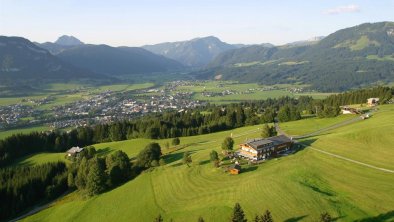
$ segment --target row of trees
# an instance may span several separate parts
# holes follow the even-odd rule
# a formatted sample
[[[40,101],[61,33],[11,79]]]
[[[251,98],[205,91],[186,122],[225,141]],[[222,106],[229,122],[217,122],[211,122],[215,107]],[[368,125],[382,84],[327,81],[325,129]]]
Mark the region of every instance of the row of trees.
[[[376,97],[380,99],[380,103],[385,103],[392,99],[392,97],[394,93],[394,87],[374,87],[376,88],[362,89],[356,90],[339,94],[332,95],[321,101],[325,104],[329,106],[339,106],[344,105],[355,104],[366,103],[367,99],[370,98],[374,98]]]
[[[130,179],[135,174],[132,170],[130,160],[126,153],[119,150],[110,155],[109,155],[104,158],[100,158],[95,155],[92,156],[88,155],[83,155],[76,160],[70,167],[67,180],[69,188],[77,188],[83,194],[87,194],[89,197],[100,193],[109,188],[114,187]],[[85,151],[84,153],[89,153]]]
[[[234,207],[231,215],[229,219],[229,222],[246,222],[248,221],[242,208],[239,203],[236,203]],[[263,214],[259,215],[255,215],[254,219],[253,217],[253,222],[274,222],[274,220],[269,210],[266,210]],[[331,222],[335,220],[330,216],[331,215],[326,212],[320,215],[320,217],[319,222]],[[163,222],[164,220],[160,213],[153,221],[154,222]],[[203,217],[201,215],[197,220],[197,222],[203,222],[205,221]],[[173,221],[172,219],[169,221]]]
[[[25,210],[25,209],[45,200],[50,200],[65,192],[68,189],[67,184],[67,168],[64,162],[58,162],[56,163],[49,163],[41,165],[33,166],[10,167],[8,168],[0,169],[0,220],[4,220],[16,215]]]
[[[119,150],[103,158],[98,157],[95,155],[88,155],[94,153],[94,148],[90,147],[84,150],[81,154],[71,166],[68,175],[68,186],[72,188],[76,188],[83,194],[90,196],[96,195],[110,188],[112,188],[133,178],[141,172],[142,170],[165,164],[163,159],[160,158],[162,154],[160,145],[157,143],[150,143],[138,154],[134,165],[132,164],[127,154]]]

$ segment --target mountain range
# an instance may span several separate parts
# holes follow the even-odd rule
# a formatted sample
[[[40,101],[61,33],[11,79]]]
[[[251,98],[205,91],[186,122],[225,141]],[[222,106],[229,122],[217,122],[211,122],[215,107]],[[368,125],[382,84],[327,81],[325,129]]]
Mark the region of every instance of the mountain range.
[[[337,31],[318,41],[313,44],[289,45],[268,48],[260,46],[253,46],[227,51],[216,57],[207,67],[204,71],[195,73],[198,78],[207,79],[213,79],[238,80],[244,82],[257,82],[263,84],[292,83],[299,83],[310,84],[312,88],[324,91],[342,91],[347,89],[366,85],[392,82],[394,78],[394,22],[381,22],[379,23],[367,23]]]
[[[72,36],[61,36],[56,42],[33,43],[26,39],[18,37],[0,37],[0,81],[7,83],[13,83],[35,81],[41,82],[54,81],[61,81],[73,79],[115,79],[119,76],[141,74],[166,73],[193,70],[189,75],[193,78],[202,79],[212,79],[235,80],[242,82],[256,82],[261,84],[296,83],[309,84],[311,88],[323,91],[341,91],[366,85],[394,82],[394,22],[380,22],[378,23],[367,23],[337,31],[325,37],[316,37],[310,40],[294,42],[280,46],[269,44],[254,45],[230,44],[221,41],[217,38],[212,36],[179,42],[165,43],[140,47],[113,47],[106,45],[86,44]]]
[[[152,45],[146,45],[141,47],[152,52],[175,60],[181,63],[186,66],[193,67],[202,67],[206,65],[214,58],[220,54],[226,51],[246,46],[241,44],[234,45],[228,44],[213,36],[207,36],[209,37],[197,38],[186,41],[173,42],[169,42]]]
[[[0,79],[1,83],[8,86],[20,83],[26,83],[40,81],[40,82],[53,81],[67,81],[73,79],[106,79],[107,77],[93,73],[92,71],[73,66],[56,57],[44,49],[39,47],[28,40],[20,37],[8,37],[0,36]]]

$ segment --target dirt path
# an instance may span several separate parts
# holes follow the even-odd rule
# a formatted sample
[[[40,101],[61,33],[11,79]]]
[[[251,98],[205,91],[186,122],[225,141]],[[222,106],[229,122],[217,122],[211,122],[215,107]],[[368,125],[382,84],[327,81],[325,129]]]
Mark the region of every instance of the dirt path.
[[[344,126],[363,120],[360,115],[356,117],[336,124],[316,131],[314,132],[298,136],[291,136],[287,135],[284,131],[280,129],[279,123],[275,120],[275,127],[278,133],[286,136],[291,137],[294,139],[298,139],[305,138],[318,135],[324,132]],[[360,165],[377,170],[384,171],[382,172],[394,173],[394,170],[387,169],[385,168],[379,167],[359,161],[349,158],[332,153],[316,148],[311,145],[307,145],[302,143],[295,140],[295,142],[303,146],[327,155],[340,159]]]
[[[342,156],[325,151],[311,146],[312,145],[306,145],[301,143],[297,143],[299,144],[310,149],[314,150],[327,155],[340,159],[350,162],[360,165],[377,170],[384,171],[382,172],[394,173],[394,170],[387,169],[385,168],[379,167],[369,164],[359,161]]]

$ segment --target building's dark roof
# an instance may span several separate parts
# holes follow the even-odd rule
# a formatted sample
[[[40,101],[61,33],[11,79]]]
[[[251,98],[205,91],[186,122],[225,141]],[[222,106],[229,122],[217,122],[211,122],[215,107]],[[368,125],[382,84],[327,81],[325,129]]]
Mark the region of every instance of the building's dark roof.
[[[81,148],[77,146],[78,147],[73,147],[65,152],[68,153],[73,154],[78,153],[82,151],[83,151],[84,148]]]
[[[285,143],[292,142],[292,140],[288,137],[284,135],[280,135],[278,136],[267,138],[272,141],[273,141],[275,145]]]
[[[272,141],[268,139],[262,138],[258,138],[260,139],[251,139],[247,141],[246,142],[247,145],[251,146],[251,147],[256,149],[268,144],[272,143]]]
[[[238,164],[234,164],[230,166],[230,169],[236,169],[240,171],[241,170],[241,166]]]
[[[284,135],[278,135],[280,136],[276,136],[267,138],[251,139],[245,142],[247,143],[244,143],[255,149],[268,149],[272,147],[272,145],[276,145],[290,142],[292,141],[291,139]]]

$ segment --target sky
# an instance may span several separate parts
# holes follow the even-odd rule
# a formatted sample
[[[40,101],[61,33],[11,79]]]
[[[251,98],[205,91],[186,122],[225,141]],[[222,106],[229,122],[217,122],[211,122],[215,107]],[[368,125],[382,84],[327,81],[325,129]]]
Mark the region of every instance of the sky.
[[[149,44],[187,40],[198,37],[215,36],[226,42],[231,43],[255,44],[268,43],[279,45],[300,40],[305,40],[317,36],[325,36],[338,30],[367,22],[394,21],[394,0],[368,0],[358,1],[336,0],[306,0],[302,1],[278,0],[273,1],[259,0],[116,0],[0,0],[0,35],[25,37],[32,41],[41,42],[54,42],[60,35],[73,35],[85,43],[98,44],[106,44],[114,46],[138,46]]]

